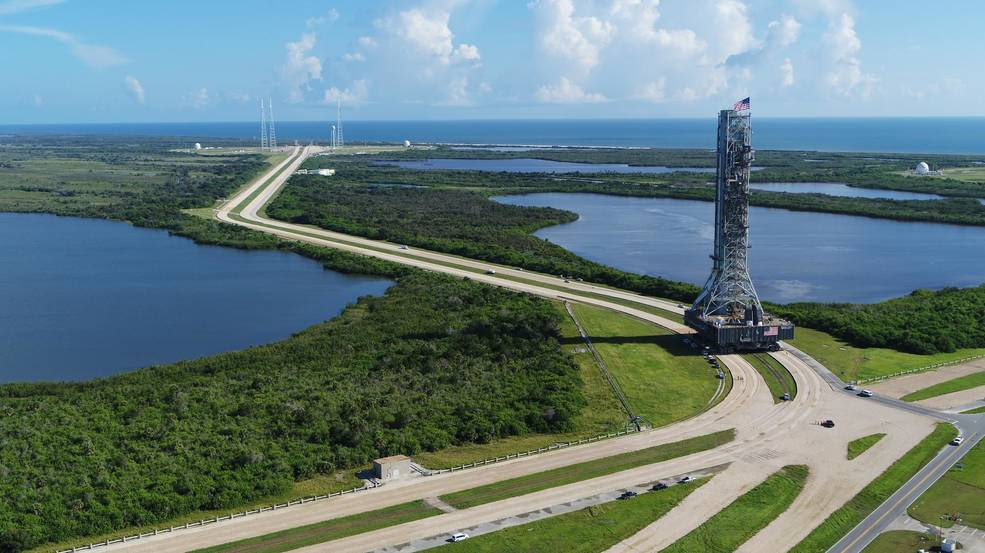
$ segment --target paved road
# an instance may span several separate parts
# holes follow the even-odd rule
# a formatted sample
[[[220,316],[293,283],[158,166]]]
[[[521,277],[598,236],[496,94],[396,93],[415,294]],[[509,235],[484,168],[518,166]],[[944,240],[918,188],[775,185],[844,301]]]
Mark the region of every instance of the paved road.
[[[652,431],[464,471],[391,483],[370,491],[241,518],[198,529],[182,531],[109,547],[131,551],[178,552],[212,545],[454,491],[732,427],[737,428],[737,439],[726,446],[678,459],[434,517],[310,547],[298,551],[360,552],[435,535],[439,532],[486,523],[618,488],[626,482],[657,479],[703,467],[731,463],[730,468],[693,494],[676,509],[633,538],[650,547],[688,532],[717,510],[785,464],[800,463],[810,465],[811,477],[794,505],[748,543],[759,547],[796,542],[930,431],[931,423],[923,414],[874,401],[859,400],[825,384],[810,362],[786,351],[775,354],[796,379],[799,392],[794,401],[774,405],[762,378],[738,355],[720,357],[735,377],[732,393],[714,408],[692,419]],[[567,299],[614,309],[682,333],[692,332],[687,327],[645,310],[624,305],[626,300],[681,313],[675,303],[577,282],[565,283],[557,278],[421,250],[402,250],[399,246],[268,219],[257,213],[309,154],[318,149],[309,147],[295,153],[268,173],[277,177],[257,180],[217,210],[218,219],[283,237],[336,248],[556,299]],[[850,464],[843,455],[849,440],[878,431],[888,435],[862,457],[864,464]],[[824,429],[814,423],[827,417],[840,420],[836,430]]]

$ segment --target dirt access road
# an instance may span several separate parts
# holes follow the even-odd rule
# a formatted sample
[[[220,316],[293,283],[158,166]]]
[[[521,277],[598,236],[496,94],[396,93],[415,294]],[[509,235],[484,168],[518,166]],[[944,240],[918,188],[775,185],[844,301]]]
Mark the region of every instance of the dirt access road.
[[[310,547],[298,551],[364,551],[450,531],[636,483],[724,463],[733,464],[662,519],[620,545],[614,550],[650,550],[683,535],[786,463],[807,464],[811,472],[804,490],[791,507],[747,544],[745,549],[773,550],[792,545],[930,431],[932,419],[836,392],[803,362],[784,351],[774,356],[790,370],[799,386],[796,400],[774,405],[763,380],[740,356],[730,355],[720,357],[735,377],[732,393],[714,408],[689,420],[647,432],[462,471],[392,483],[370,491],[241,518],[207,526],[109,546],[114,550],[168,552],[186,551],[459,490],[729,428],[737,428],[737,440],[720,448],[620,473],[458,511]],[[620,302],[630,301],[680,313],[676,304],[591,284],[565,283],[558,278],[432,252],[402,249],[396,245],[268,219],[258,213],[314,149],[309,147],[294,154],[220,207],[215,215],[221,220],[290,239],[341,249],[550,298],[581,302],[610,308],[686,334],[691,330],[678,323]],[[846,461],[847,442],[873,432],[885,432],[888,436],[855,461]],[[836,429],[824,429],[815,423],[828,417],[839,421]]]

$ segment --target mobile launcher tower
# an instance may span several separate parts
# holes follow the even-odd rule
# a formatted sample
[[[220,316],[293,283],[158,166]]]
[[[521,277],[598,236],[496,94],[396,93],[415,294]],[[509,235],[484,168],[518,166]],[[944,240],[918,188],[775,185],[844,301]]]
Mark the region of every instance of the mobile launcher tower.
[[[720,111],[718,123],[716,195],[715,204],[715,233],[712,271],[697,300],[685,313],[685,323],[696,330],[706,343],[724,353],[736,351],[779,350],[778,341],[793,338],[794,328],[792,324],[765,313],[749,275],[747,258],[748,242],[748,207],[750,166],[754,156],[751,144],[751,127],[747,104],[739,103],[735,109]]]

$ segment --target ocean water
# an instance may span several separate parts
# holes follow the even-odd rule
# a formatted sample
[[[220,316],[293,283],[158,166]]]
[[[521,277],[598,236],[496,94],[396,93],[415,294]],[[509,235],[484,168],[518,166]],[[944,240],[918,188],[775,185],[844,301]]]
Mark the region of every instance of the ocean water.
[[[673,119],[386,121],[345,121],[345,135],[350,142],[400,142],[407,140],[430,143],[648,147],[714,148],[716,117]],[[985,154],[985,117],[843,118],[753,118],[753,144],[758,149],[771,149],[868,152]],[[0,125],[0,134],[33,133],[106,134],[177,136],[207,143],[209,138],[233,138],[250,139],[258,136],[258,122],[189,123],[152,123],[49,125]],[[330,135],[330,122],[277,122],[278,135],[284,144],[294,140],[327,142]]]

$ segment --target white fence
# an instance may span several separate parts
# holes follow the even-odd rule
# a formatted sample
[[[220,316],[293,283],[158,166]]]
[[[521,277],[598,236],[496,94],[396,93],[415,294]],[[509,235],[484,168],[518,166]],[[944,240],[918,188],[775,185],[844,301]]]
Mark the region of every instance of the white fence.
[[[862,384],[880,381],[905,375],[928,371],[945,366],[954,365],[985,358],[985,355],[978,355],[970,357],[944,362],[899,372],[893,374],[880,376],[867,379],[861,379],[857,380],[857,383]]]

